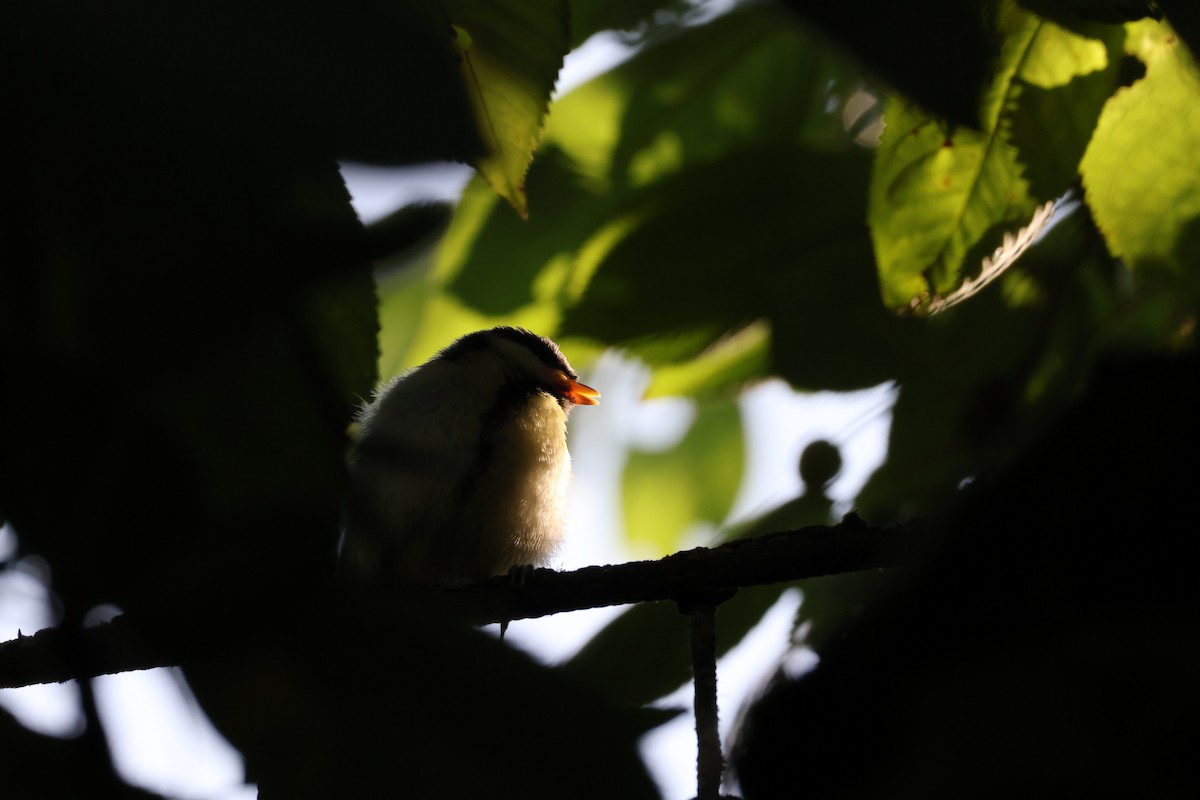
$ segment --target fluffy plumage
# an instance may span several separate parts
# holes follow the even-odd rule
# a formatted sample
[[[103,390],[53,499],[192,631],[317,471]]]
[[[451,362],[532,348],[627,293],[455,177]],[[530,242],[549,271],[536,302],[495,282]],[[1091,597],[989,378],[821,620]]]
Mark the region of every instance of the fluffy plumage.
[[[503,574],[513,565],[547,563],[561,541],[571,469],[565,434],[567,415],[575,404],[596,404],[598,393],[583,384],[553,341],[518,328],[500,327],[463,336],[420,367],[399,376],[380,389],[358,418],[358,435],[349,460],[352,496],[342,557],[347,568],[369,579],[422,581]]]

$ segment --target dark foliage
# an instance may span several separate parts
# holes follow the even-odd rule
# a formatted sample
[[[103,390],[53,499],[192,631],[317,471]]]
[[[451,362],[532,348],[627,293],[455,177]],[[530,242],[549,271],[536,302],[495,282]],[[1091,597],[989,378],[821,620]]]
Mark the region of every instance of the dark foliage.
[[[1200,438],[1192,396],[1200,359],[1193,357],[1111,364],[1049,436],[1002,476],[983,476],[963,493],[961,506],[945,525],[946,544],[940,556],[823,652],[816,670],[796,681],[779,680],[749,712],[737,744],[736,767],[746,799],[775,798],[1090,796],[1192,797],[1200,787],[1194,760],[1200,699],[1194,677],[1200,667],[1200,596],[1194,576],[1200,553],[1191,498],[1200,476],[1195,456]]]

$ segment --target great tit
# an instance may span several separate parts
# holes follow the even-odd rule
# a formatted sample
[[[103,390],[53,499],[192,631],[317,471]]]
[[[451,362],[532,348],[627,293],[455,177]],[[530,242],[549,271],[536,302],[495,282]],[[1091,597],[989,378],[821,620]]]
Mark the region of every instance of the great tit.
[[[425,582],[456,578],[478,578],[507,573],[514,566],[546,564],[562,541],[571,466],[566,440],[566,420],[573,406],[598,404],[599,392],[582,383],[555,342],[520,328],[498,327],[462,336],[425,363],[387,382],[359,413],[348,461],[351,496],[341,558],[344,568],[365,579]]]

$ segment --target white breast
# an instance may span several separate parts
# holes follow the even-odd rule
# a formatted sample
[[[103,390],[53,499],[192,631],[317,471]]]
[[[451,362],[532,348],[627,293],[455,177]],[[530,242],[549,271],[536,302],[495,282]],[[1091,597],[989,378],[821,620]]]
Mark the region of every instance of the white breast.
[[[563,534],[571,472],[570,457],[566,447],[565,415],[558,403],[547,395],[537,394],[529,399],[527,408],[497,432],[492,458],[487,470],[480,476],[479,507],[468,510],[471,522],[480,528],[483,560],[478,569],[489,574],[505,573],[513,564],[546,565],[560,545]]]

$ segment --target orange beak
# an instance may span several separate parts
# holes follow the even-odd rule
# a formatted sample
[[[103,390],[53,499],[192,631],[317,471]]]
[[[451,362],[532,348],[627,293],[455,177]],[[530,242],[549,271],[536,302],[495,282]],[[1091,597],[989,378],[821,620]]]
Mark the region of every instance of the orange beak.
[[[599,391],[577,381],[564,374],[560,373],[562,379],[561,396],[576,405],[597,405],[601,396]]]

